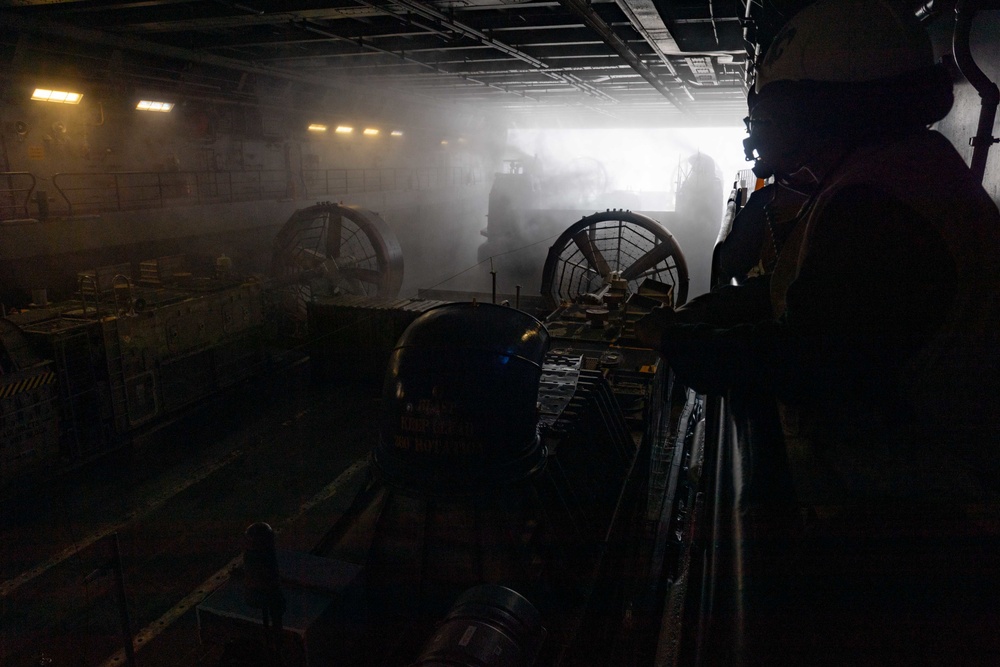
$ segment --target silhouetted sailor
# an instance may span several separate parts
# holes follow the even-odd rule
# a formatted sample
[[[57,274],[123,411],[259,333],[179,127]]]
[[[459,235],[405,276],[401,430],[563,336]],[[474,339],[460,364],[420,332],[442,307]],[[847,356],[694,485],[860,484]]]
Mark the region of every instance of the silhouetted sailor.
[[[914,17],[887,2],[820,0],[800,12],[778,33],[757,69],[747,148],[759,158],[757,168],[808,197],[765,282],[737,287],[692,313],[657,313],[638,323],[638,335],[662,352],[679,377],[700,392],[769,392],[777,396],[795,496],[808,518],[788,547],[778,627],[785,633],[766,658],[796,664],[922,662],[977,657],[997,649],[996,523],[1000,355],[1000,217],[997,207],[947,140],[927,127],[947,114],[953,102],[950,74],[934,62],[930,40]]]

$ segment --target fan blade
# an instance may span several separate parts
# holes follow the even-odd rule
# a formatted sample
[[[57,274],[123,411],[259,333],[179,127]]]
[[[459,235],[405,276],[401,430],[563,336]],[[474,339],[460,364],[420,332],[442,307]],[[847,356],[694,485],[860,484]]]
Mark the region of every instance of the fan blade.
[[[290,257],[295,266],[302,270],[314,270],[320,268],[326,260],[326,256],[318,251],[305,247],[300,247],[295,249]]]
[[[573,240],[590,265],[599,272],[603,279],[607,279],[610,275],[611,269],[607,261],[601,253],[599,249],[594,245],[593,240],[588,233],[588,230],[584,230],[574,236]]]
[[[379,285],[384,281],[382,275],[377,271],[369,269],[354,267],[348,267],[340,270],[339,274],[343,277],[355,279],[367,283]]]
[[[631,280],[635,279],[664,260],[671,255],[672,251],[671,245],[667,243],[660,243],[639,258],[631,265],[621,272],[621,277],[626,280]]]
[[[339,257],[341,248],[343,224],[343,217],[338,210],[331,210],[328,215],[326,243],[326,253],[328,257],[335,258]]]

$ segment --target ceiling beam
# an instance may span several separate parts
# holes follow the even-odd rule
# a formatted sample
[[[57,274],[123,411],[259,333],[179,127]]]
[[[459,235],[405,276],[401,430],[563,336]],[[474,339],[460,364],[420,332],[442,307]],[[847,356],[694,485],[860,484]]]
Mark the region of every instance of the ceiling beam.
[[[430,64],[414,58],[410,55],[405,54],[403,51],[398,52],[392,51],[375,46],[368,42],[364,42],[361,47],[386,55],[393,56],[432,71],[447,75],[452,73],[448,71],[440,69],[437,65]],[[326,30],[308,21],[298,24],[305,30],[331,39],[352,42],[353,41]],[[496,87],[489,83],[466,75],[458,74],[457,76],[470,83],[488,87]],[[497,88],[503,92],[508,92],[503,89]]]
[[[687,104],[650,69],[641,59],[612,29],[594,10],[591,4],[585,0],[560,0],[560,4],[580,16],[604,41],[611,48],[639,74],[675,106],[682,111],[687,111]],[[673,66],[667,63],[672,75],[676,74]]]
[[[429,6],[413,0],[393,0],[389,2],[382,0],[358,0],[361,4],[381,10],[386,14],[393,15],[405,20],[405,15],[401,16],[394,10],[394,6],[400,6],[412,13],[438,22],[440,26],[455,33],[465,36],[532,65],[540,69],[544,69],[548,66],[542,61],[516,48],[494,38],[472,27],[454,20],[443,13]]]
[[[483,44],[521,61],[531,64],[551,78],[578,89],[596,98],[606,101],[617,102],[612,97],[603,91],[571,75],[564,75],[554,72],[546,72],[549,65],[543,61],[521,50],[507,44],[482,31],[455,20],[434,8],[416,0],[356,0],[367,6],[383,9],[386,13],[398,16],[395,7],[400,6],[421,17],[435,21],[441,26],[453,32],[478,41]]]
[[[665,62],[669,62],[666,56],[673,55],[678,55],[682,53],[673,35],[664,22],[652,0],[615,0],[617,4],[629,19],[635,28]]]
[[[720,50],[692,52],[682,50],[669,28],[665,23],[653,0],[614,0],[629,19],[636,31],[640,33],[665,64],[676,74],[669,56],[675,56],[745,55],[745,50]],[[710,23],[714,27],[717,22],[739,21],[734,17],[717,18],[713,16],[709,18],[680,19],[673,22],[679,24],[691,24]],[[708,7],[711,11],[711,1]]]
[[[234,15],[158,21],[149,21],[141,23],[129,23],[124,26],[131,32],[156,33],[164,33],[241,28],[250,26],[273,25],[304,20],[324,20],[355,19],[379,16],[383,13],[367,7],[347,7],[339,8],[287,11],[263,14],[238,14]]]
[[[9,25],[22,32],[54,36],[87,44],[94,44],[186,62],[192,62],[237,71],[267,76],[282,80],[315,86],[342,92],[349,91],[358,95],[371,94],[371,87],[326,77],[215,55],[174,46],[151,42],[128,35],[114,34],[99,30],[49,22],[39,22],[20,16],[0,12],[0,24]],[[410,98],[429,108],[437,109],[441,106],[435,100],[417,97],[396,89],[387,92]]]

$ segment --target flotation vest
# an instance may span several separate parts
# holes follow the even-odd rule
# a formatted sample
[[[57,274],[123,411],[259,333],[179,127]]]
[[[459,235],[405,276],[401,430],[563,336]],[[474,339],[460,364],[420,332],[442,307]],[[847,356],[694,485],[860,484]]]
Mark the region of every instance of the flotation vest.
[[[876,497],[886,498],[940,495],[985,499],[998,495],[987,479],[1000,469],[1000,400],[997,395],[1000,368],[1000,212],[950,143],[938,132],[928,131],[898,141],[859,148],[828,175],[782,249],[771,278],[772,304],[776,318],[784,314],[789,286],[795,281],[810,244],[810,232],[823,217],[825,206],[847,187],[868,185],[919,214],[940,234],[958,272],[955,296],[944,322],[893,379],[914,421],[880,428],[877,423],[859,424],[857,440],[846,436],[851,427],[829,429],[827,406],[779,406],[797,492],[804,502],[822,503]],[[864,405],[850,406],[850,397],[844,397],[847,418],[879,423],[881,417]],[[927,276],[914,276],[915,291]]]

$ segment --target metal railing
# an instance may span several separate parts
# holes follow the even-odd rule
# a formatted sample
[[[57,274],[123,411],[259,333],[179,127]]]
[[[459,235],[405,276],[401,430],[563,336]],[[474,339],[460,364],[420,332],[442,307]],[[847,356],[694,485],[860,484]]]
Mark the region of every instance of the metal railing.
[[[36,178],[29,172],[0,172],[0,220],[16,219],[22,217],[30,217],[28,206],[32,194],[36,186]]]
[[[481,170],[469,167],[424,168],[340,169],[312,169],[290,174],[287,170],[78,173],[58,173],[51,179],[68,214],[164,208],[175,206],[275,199],[309,198],[318,196],[404,190],[424,190],[475,184],[483,181]]]

